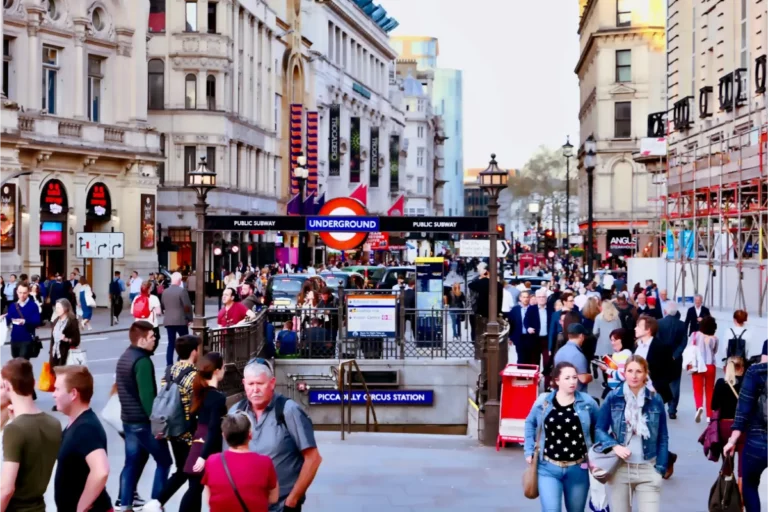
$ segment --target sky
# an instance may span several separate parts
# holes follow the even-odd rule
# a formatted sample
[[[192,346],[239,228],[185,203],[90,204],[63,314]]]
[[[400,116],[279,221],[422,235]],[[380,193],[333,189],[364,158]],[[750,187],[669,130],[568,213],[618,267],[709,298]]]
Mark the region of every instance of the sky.
[[[419,35],[437,37],[439,41],[438,67],[463,69],[464,89],[464,168],[487,167],[491,153],[496,153],[499,165],[504,168],[521,168],[541,144],[555,148],[563,146],[569,134],[573,145],[578,146],[578,129],[579,93],[577,77],[573,71],[579,58],[578,23],[578,1],[572,0],[377,0],[401,25],[391,33],[395,35]]]

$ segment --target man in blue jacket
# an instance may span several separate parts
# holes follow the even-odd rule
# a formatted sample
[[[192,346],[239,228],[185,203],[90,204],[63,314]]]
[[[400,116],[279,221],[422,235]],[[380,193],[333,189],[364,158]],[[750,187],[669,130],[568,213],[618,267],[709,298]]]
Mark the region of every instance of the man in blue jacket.
[[[35,329],[40,325],[41,321],[40,315],[37,304],[33,300],[29,300],[29,285],[26,283],[19,283],[16,289],[18,297],[17,302],[9,305],[6,317],[7,324],[11,329],[11,354],[13,358],[20,357],[29,360],[32,356],[33,346],[35,334]]]
[[[539,365],[538,348],[538,333],[540,329],[540,318],[538,312],[538,306],[530,306],[530,292],[524,291],[519,294],[519,304],[513,307],[509,314],[509,319],[511,327],[510,337],[517,351],[517,360],[518,364],[532,364]]]

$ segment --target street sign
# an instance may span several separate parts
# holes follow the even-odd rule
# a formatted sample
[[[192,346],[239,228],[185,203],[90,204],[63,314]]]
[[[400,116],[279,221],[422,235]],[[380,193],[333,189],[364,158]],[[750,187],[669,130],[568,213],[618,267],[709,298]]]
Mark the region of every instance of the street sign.
[[[124,233],[120,232],[109,232],[105,233],[76,233],[76,257],[79,259],[123,259],[125,246]]]
[[[461,257],[467,257],[471,258],[476,257],[490,257],[490,240],[484,239],[461,239],[459,249]],[[502,258],[506,257],[510,250],[510,245],[508,241],[504,240],[497,240],[497,257]]]

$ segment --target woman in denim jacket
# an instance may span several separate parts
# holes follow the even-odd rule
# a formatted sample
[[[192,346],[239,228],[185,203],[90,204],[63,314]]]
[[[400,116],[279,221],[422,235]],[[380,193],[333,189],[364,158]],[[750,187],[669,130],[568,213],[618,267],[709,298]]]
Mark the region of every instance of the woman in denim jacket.
[[[659,512],[662,479],[667,469],[669,455],[666,415],[662,398],[647,387],[648,377],[648,363],[642,356],[633,355],[625,363],[625,383],[607,396],[599,411],[595,434],[595,442],[603,452],[612,449],[622,461],[611,479],[610,498],[612,512],[632,512],[632,491],[637,494],[638,510],[642,512]]]
[[[527,417],[525,427],[525,453],[527,464],[532,463],[536,439],[541,428],[538,474],[538,488],[543,512],[561,512],[564,497],[566,512],[583,512],[589,495],[589,478],[587,466],[587,453],[592,444],[592,432],[596,423],[598,407],[593,398],[585,393],[576,391],[578,384],[578,373],[573,363],[561,362],[554,369],[552,375],[557,390],[538,398]]]

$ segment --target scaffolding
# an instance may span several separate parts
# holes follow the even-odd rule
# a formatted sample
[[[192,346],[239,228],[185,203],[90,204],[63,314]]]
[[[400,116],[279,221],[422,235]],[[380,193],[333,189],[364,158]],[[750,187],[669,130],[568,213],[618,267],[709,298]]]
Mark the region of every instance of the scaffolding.
[[[768,253],[768,174],[766,167],[768,124],[756,128],[751,126],[730,137],[725,137],[722,132],[711,134],[706,145],[680,142],[668,152],[666,210],[662,216],[660,239],[667,252],[669,284],[674,286],[674,299],[691,300],[694,295],[701,294],[708,306],[725,310],[743,309],[764,316],[768,313],[768,273],[765,266]]]

